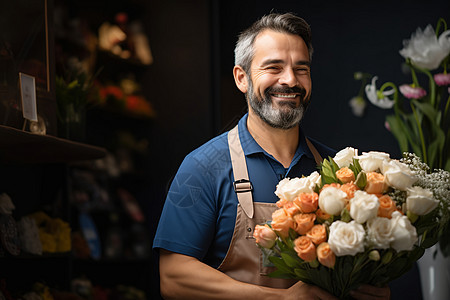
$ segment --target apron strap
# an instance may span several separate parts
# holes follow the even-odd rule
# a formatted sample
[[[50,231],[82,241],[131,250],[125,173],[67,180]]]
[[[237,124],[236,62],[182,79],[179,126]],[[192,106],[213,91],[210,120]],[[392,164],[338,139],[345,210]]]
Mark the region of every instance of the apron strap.
[[[315,147],[310,141],[309,139],[305,137],[306,143],[313,155],[317,165],[321,164],[323,161],[323,159]]]
[[[228,141],[234,178],[233,186],[240,204],[248,218],[252,219],[254,214],[253,200],[252,195],[253,186],[249,180],[245,156],[240,141],[239,137],[238,126],[236,125],[233,129],[229,131],[228,136]]]

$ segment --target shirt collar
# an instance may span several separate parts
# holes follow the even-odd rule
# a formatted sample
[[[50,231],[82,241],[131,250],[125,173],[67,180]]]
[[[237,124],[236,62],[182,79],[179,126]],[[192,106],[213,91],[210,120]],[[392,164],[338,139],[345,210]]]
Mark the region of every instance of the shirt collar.
[[[248,156],[257,153],[263,153],[268,156],[273,157],[262,149],[260,145],[255,141],[253,137],[248,130],[247,124],[248,114],[247,112],[240,120],[238,124],[240,141],[245,155]],[[305,136],[301,128],[299,130],[299,144],[297,148],[296,153],[294,156],[293,163],[299,160],[302,155],[306,155],[309,158],[315,159],[313,155],[306,143]]]

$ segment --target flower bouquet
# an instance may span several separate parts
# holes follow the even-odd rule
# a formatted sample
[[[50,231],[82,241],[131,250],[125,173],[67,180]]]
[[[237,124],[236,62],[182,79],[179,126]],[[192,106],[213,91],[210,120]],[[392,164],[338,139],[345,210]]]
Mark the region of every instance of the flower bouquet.
[[[356,149],[349,147],[337,153],[335,157],[324,160],[317,171],[307,177],[284,179],[278,183],[275,193],[280,199],[277,203],[278,209],[272,214],[272,220],[263,225],[256,225],[254,233],[256,242],[276,270],[268,276],[295,279],[318,286],[343,299],[347,298],[349,292],[363,283],[379,286],[384,285],[408,271],[416,260],[422,256],[425,250],[437,242],[450,220],[450,173],[443,170],[431,171],[415,154],[406,153],[401,160],[391,159],[387,153],[373,151],[359,155]]]

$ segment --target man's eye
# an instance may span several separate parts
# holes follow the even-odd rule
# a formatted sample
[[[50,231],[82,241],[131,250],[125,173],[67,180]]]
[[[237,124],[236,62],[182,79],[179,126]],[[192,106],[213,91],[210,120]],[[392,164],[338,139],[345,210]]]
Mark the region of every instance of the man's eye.
[[[307,68],[300,68],[296,69],[296,72],[304,74],[307,73],[309,73],[309,69]]]

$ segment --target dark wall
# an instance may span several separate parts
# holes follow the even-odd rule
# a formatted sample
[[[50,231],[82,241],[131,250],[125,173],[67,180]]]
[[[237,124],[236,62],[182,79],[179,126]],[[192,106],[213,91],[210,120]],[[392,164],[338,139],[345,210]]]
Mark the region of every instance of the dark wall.
[[[312,103],[303,122],[304,130],[311,136],[338,150],[350,145],[363,151],[375,150],[391,152],[396,157],[400,156],[396,140],[384,127],[385,116],[393,110],[384,110],[368,104],[364,118],[359,118],[353,115],[348,103],[350,99],[358,93],[360,82],[353,80],[354,71],[362,71],[379,76],[378,87],[384,82],[392,81],[398,84],[411,82],[410,76],[402,74],[401,65],[405,60],[397,53],[403,46],[402,41],[409,38],[417,27],[425,28],[428,23],[435,27],[439,17],[443,17],[450,22],[450,1],[442,0],[420,1],[416,0],[406,1],[276,1],[256,0],[252,1],[231,0],[220,2],[220,19],[221,63],[221,116],[223,125],[245,107],[245,100],[234,85],[231,70],[233,66],[233,50],[237,34],[259,17],[270,12],[292,12],[304,18],[310,23],[312,30],[314,51],[312,69],[313,90]]]

